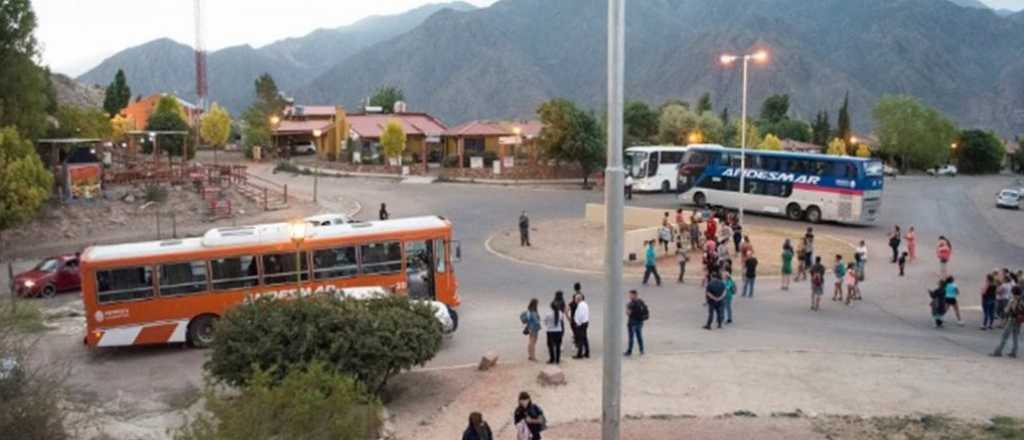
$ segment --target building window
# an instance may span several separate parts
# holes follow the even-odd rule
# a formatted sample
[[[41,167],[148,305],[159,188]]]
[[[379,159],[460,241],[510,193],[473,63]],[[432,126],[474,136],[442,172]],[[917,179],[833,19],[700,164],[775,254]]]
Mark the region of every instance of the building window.
[[[484,137],[464,137],[464,152],[466,155],[477,154],[483,154],[485,150],[486,145]]]

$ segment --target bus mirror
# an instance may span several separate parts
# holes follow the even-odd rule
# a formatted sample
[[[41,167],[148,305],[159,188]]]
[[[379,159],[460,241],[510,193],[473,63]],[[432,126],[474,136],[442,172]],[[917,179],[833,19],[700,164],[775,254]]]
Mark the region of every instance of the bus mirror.
[[[461,262],[461,242],[459,241],[452,241],[453,244],[455,249],[454,250],[454,257],[453,262]]]

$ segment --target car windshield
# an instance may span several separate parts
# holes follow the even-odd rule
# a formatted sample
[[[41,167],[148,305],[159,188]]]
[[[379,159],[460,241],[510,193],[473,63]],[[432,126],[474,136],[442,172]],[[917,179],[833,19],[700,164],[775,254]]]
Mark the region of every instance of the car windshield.
[[[46,272],[51,272],[57,269],[58,264],[58,260],[53,258],[52,258],[41,261],[36,267],[35,270]]]
[[[1000,195],[1001,197],[1012,198],[1017,198],[1019,197],[1019,193],[1017,191],[1011,190],[1003,190]]]

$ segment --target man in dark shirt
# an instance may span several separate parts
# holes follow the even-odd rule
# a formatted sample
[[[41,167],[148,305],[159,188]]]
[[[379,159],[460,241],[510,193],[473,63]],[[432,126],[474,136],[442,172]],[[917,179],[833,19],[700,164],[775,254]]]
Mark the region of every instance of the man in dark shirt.
[[[742,296],[753,298],[758,262],[757,258],[751,255],[744,262],[744,271],[742,292]]]
[[[638,345],[640,356],[644,355],[644,345],[642,333],[643,324],[647,317],[645,311],[647,307],[645,303],[638,298],[638,292],[635,290],[630,290],[629,295],[629,301],[626,308],[628,337],[628,345],[627,349],[624,353],[625,356],[631,356],[635,338]]]
[[[711,330],[711,325],[714,317],[717,321],[717,327],[722,328],[723,315],[722,313],[723,301],[725,293],[725,286],[722,280],[720,273],[715,272],[711,274],[710,279],[706,287],[706,300],[708,311],[707,323],[703,328],[707,330]]]
[[[824,278],[826,270],[824,266],[821,262],[821,257],[815,257],[815,262],[810,271],[812,291],[811,300],[811,311],[820,311],[820,300],[824,293]]]
[[[522,211],[521,215],[519,218],[519,227],[521,242],[521,246],[530,247],[529,234],[529,218],[527,215],[526,211]]]

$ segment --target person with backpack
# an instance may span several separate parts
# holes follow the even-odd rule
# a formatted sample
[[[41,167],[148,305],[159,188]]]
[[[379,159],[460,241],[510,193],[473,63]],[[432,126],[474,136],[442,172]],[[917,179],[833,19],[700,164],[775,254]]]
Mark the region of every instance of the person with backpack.
[[[811,311],[820,311],[820,302],[824,292],[824,279],[826,270],[824,265],[821,262],[821,257],[816,255],[815,261],[810,270],[811,286]]]
[[[542,440],[541,434],[547,427],[547,421],[543,411],[540,407],[532,402],[531,396],[524,391],[519,394],[518,404],[514,412],[514,423],[517,433],[517,440]],[[524,432],[529,437],[522,437]]]
[[[528,360],[536,362],[535,349],[541,326],[541,319],[538,310],[538,305],[539,301],[534,297],[529,303],[526,311],[522,312],[520,316],[521,323],[524,324],[523,335],[528,336]]]
[[[493,434],[488,424],[484,421],[481,413],[477,412],[472,412],[469,416],[469,423],[462,436],[462,440],[493,440]]]
[[[626,307],[628,342],[627,350],[624,352],[624,356],[631,356],[633,351],[634,339],[638,345],[640,356],[645,354],[642,329],[645,321],[649,320],[649,309],[643,300],[639,299],[639,293],[635,290],[629,290],[629,301]]]
[[[560,303],[556,300],[550,304],[550,311],[546,313],[543,320],[547,338],[547,345],[549,356],[548,364],[560,364],[562,344],[564,335],[566,317],[565,314],[565,306],[564,302]],[[563,292],[559,291],[556,296],[561,297]]]
[[[1000,344],[992,354],[995,357],[1001,357],[1006,344],[1007,340],[1012,337],[1012,343],[1011,350],[1007,357],[1017,358],[1018,345],[1021,331],[1021,326],[1024,321],[1024,297],[1022,297],[1024,290],[1020,285],[1013,287],[1012,292],[1013,297],[1007,306],[1006,313],[1010,318],[1003,332]]]
[[[702,328],[706,330],[712,330],[711,325],[713,321],[717,321],[718,328],[722,328],[722,323],[723,319],[722,312],[725,293],[725,285],[722,279],[722,275],[715,271],[710,277],[705,290],[705,297],[708,314],[706,325]]]
[[[646,242],[645,257],[645,270],[642,282],[644,286],[648,285],[649,278],[653,273],[657,286],[661,287],[661,279],[657,269],[657,263],[655,247],[655,243],[652,239],[651,241]]]

